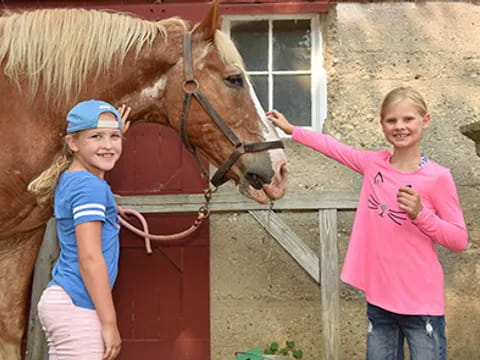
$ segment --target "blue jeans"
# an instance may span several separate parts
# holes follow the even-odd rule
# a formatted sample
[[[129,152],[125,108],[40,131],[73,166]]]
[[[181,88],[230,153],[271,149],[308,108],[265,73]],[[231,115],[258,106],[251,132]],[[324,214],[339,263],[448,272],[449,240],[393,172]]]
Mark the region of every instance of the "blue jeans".
[[[376,306],[367,303],[367,312],[369,323],[367,342],[367,360],[404,360],[404,355],[403,346],[405,337],[407,340],[411,360],[446,360],[445,316],[404,315],[393,313]]]

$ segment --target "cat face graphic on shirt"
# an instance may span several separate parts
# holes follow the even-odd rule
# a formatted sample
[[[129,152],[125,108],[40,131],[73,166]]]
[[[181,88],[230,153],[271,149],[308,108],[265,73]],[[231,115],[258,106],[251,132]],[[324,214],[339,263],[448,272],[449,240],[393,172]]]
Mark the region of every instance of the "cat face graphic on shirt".
[[[378,199],[376,195],[372,193],[368,198],[368,208],[377,212],[378,216],[385,219],[391,221],[397,225],[401,226],[404,221],[408,220],[405,212],[400,210],[395,210],[390,207],[384,202],[380,199]],[[374,178],[373,183],[377,186],[381,186],[384,182],[383,176],[381,172],[378,172]]]

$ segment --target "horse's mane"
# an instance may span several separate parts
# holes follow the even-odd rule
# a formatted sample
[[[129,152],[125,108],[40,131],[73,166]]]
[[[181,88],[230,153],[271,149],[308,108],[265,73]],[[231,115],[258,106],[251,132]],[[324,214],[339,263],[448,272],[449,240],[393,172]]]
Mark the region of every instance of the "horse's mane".
[[[237,67],[244,71],[245,71],[245,66],[242,58],[240,54],[234,44],[232,40],[226,36],[223,32],[217,31],[215,35],[215,46],[220,56],[224,63],[232,65]]]
[[[166,38],[167,34],[166,29],[169,24],[179,26],[184,30],[188,29],[186,24],[182,19],[172,18],[155,22],[148,21],[124,14],[80,9],[51,9],[29,11],[21,13],[8,13],[0,18],[0,64],[4,64],[4,74],[19,86],[22,80],[28,79],[30,96],[36,94],[40,86],[47,96],[61,97],[67,101],[80,92],[84,86],[88,74],[101,74],[114,65],[120,65],[131,48],[138,54],[143,45],[151,45],[158,33]]]

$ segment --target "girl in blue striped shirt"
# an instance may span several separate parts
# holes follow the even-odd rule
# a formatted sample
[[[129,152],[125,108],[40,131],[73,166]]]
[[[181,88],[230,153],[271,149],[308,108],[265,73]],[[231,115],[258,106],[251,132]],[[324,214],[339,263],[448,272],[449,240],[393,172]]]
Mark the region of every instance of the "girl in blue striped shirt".
[[[118,110],[106,102],[94,100],[78,103],[67,115],[67,131],[64,150],[51,167],[45,171],[29,185],[29,190],[35,194],[39,202],[49,202],[54,194],[54,211],[60,248],[60,254],[52,272],[52,279],[43,293],[38,305],[39,318],[46,335],[49,347],[49,360],[72,359],[112,360],[119,354],[121,343],[111,291],[118,271],[119,247],[119,228],[117,208],[111,189],[104,179],[105,172],[113,168],[122,151],[122,128],[130,110],[123,106]]]

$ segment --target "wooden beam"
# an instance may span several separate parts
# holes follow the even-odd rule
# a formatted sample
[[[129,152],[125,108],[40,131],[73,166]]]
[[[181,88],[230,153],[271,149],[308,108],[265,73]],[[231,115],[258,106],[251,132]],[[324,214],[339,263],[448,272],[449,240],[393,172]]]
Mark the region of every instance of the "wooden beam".
[[[267,210],[248,211],[264,228],[268,233],[272,235],[275,239],[309,275],[318,283],[319,281],[319,260],[317,255],[303,242],[301,238],[297,236],[281,218],[276,214]]]
[[[117,203],[124,208],[130,208],[140,212],[149,214],[188,213],[196,212],[199,207],[205,202],[202,194],[180,194],[178,195],[138,196],[133,196],[117,197]],[[273,206],[273,210],[286,210],[293,211],[327,209],[352,210],[356,209],[358,198],[358,193],[348,192],[314,192],[306,194],[301,194],[289,193],[282,199],[274,202]],[[212,212],[221,212],[263,210],[269,210],[270,205],[263,205],[246,198],[235,192],[215,193],[210,203],[210,208]]]
[[[339,299],[339,287],[338,283],[339,279],[337,241],[337,211],[334,209],[319,210],[319,224],[321,252],[320,259],[321,299],[322,305],[322,339],[323,359],[330,360],[339,360],[339,324],[340,320]]]
[[[37,360],[48,359],[48,348],[42,328],[38,318],[37,309],[37,305],[41,295],[51,278],[51,271],[59,253],[58,243],[56,234],[55,219],[51,218],[47,225],[44,237],[35,265],[30,310],[26,352],[25,360]]]
[[[52,8],[64,7],[73,8],[87,8],[100,10],[111,9],[120,12],[133,13],[147,19],[161,19],[175,16],[179,16],[187,20],[195,22],[200,21],[207,12],[210,5],[210,1],[173,2],[161,3],[151,3],[143,4],[139,3],[131,4],[121,4],[117,1],[76,1],[48,0],[39,2],[25,1],[8,2],[2,6],[1,13],[6,9],[12,10],[19,9]],[[234,1],[220,3],[220,11],[221,15],[228,15],[245,14],[249,15],[270,14],[324,13],[327,13],[329,8],[329,0],[287,1],[264,1],[263,3],[256,0],[253,0],[246,3]]]

